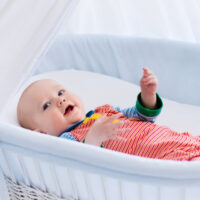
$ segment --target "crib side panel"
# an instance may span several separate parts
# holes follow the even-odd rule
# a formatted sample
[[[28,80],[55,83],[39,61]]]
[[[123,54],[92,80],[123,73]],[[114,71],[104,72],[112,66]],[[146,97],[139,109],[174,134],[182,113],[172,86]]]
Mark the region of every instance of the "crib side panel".
[[[87,172],[83,170],[79,170],[78,167],[74,168],[67,166],[60,165],[56,163],[42,160],[5,149],[6,148],[1,147],[0,156],[2,170],[5,176],[11,178],[12,181],[18,184],[22,183],[28,186],[33,186],[45,193],[49,193],[57,197],[57,199],[62,198],[70,200],[70,199],[91,200],[129,200],[131,199],[138,200],[197,200],[200,195],[200,191],[198,186],[190,187],[186,187],[175,185],[172,186],[165,184],[160,185],[134,181],[120,180],[116,178],[110,177],[104,175]],[[25,193],[26,198],[28,199]]]
[[[174,41],[157,39],[116,36],[88,35],[60,35],[46,54],[41,60],[40,64],[37,69],[36,74],[54,70],[68,69],[71,68],[96,72],[116,77],[133,83],[138,84],[142,73],[141,66],[147,66],[158,76],[160,87],[157,89],[161,96],[180,102],[189,104],[200,105],[200,96],[197,92],[200,86],[199,77],[199,69],[200,56],[199,58],[200,45]],[[184,94],[187,90],[187,95]]]

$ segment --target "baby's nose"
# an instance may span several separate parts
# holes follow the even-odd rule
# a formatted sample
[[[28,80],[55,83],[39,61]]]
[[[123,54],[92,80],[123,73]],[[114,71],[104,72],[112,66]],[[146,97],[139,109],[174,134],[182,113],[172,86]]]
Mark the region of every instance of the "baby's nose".
[[[57,102],[56,102],[58,107],[62,106],[63,103],[66,102],[66,99],[62,97],[58,97]]]

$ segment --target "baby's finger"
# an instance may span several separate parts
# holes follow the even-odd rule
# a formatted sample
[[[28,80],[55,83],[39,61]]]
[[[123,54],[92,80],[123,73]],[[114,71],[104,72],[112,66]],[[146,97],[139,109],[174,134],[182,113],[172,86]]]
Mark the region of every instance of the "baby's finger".
[[[150,76],[146,78],[143,80],[145,84],[146,83],[150,81],[153,82],[151,81],[155,81],[156,83],[157,79],[155,76],[151,75]]]
[[[144,72],[147,72],[149,69],[146,67],[144,67],[142,68]]]
[[[108,114],[104,114],[95,121],[102,121],[106,119],[107,115]]]
[[[111,127],[113,129],[119,128],[119,127],[124,125],[124,121],[120,120],[118,121],[116,121],[112,122]]]
[[[119,117],[123,116],[123,114],[119,112],[119,113],[113,115],[108,118],[107,121],[109,122],[119,118]]]
[[[157,84],[157,80],[152,79],[148,81],[147,84],[148,85],[156,85]]]
[[[127,131],[129,131],[133,128],[127,127],[125,128],[121,127],[123,128],[119,129],[119,133],[123,133]]]
[[[148,75],[148,69],[144,67],[143,70],[143,77],[141,78],[146,78]]]
[[[143,67],[144,74],[147,75],[148,75],[153,73],[149,68],[145,67]]]

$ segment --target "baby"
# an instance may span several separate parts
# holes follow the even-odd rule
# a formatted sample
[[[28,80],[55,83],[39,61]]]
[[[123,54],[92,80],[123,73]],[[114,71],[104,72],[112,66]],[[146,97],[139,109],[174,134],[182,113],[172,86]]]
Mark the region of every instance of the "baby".
[[[135,107],[123,109],[109,105],[100,106],[93,110],[85,114],[84,105],[79,97],[66,89],[54,80],[46,79],[34,82],[26,88],[21,97],[18,104],[17,111],[18,121],[22,127],[37,131],[42,133],[69,139],[94,145],[101,146],[108,149],[144,157],[173,160],[200,160],[200,136],[195,137],[186,132],[184,133],[178,133],[166,127],[157,125],[153,123],[161,111],[163,104],[161,99],[156,92],[158,84],[156,76],[147,68],[143,68],[143,75],[140,81],[141,93],[138,95]]]

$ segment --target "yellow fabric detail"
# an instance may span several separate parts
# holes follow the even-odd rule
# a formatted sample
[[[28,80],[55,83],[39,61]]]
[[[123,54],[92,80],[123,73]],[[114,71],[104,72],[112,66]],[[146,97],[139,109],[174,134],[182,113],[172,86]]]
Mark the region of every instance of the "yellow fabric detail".
[[[95,119],[95,120],[102,116],[102,115],[98,113],[95,113],[90,116],[92,117],[86,117],[86,118],[83,122],[83,123],[87,123],[90,119]]]
[[[114,123],[115,123],[119,121],[119,119],[116,119],[111,122]]]
[[[95,120],[102,116],[102,115],[98,113],[95,113],[90,116],[92,117],[86,117],[84,121],[83,120],[83,124],[87,123],[90,119],[95,119]],[[119,119],[116,119],[111,122],[114,123],[115,123],[119,121]],[[106,118],[107,118],[107,117],[106,116]]]

